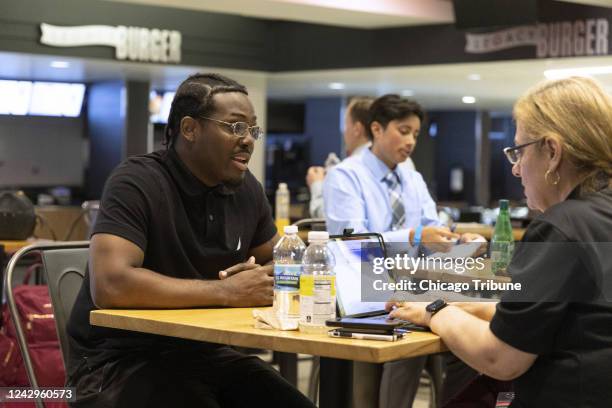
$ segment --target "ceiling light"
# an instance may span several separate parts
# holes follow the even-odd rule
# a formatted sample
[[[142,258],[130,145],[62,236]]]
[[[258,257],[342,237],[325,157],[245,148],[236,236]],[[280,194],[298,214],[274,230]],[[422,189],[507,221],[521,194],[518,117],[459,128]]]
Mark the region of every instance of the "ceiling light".
[[[414,91],[409,89],[406,89],[401,92],[401,94],[404,96],[412,96],[416,93]]]
[[[345,84],[343,83],[337,82],[333,82],[328,85],[328,86],[330,89],[337,90],[341,90],[345,88]]]
[[[586,76],[597,75],[612,74],[612,66],[596,66],[594,67],[582,67],[578,68],[556,69],[550,69],[544,71],[544,76],[548,79],[559,79],[568,77],[573,76]]]
[[[51,67],[54,68],[62,69],[67,68],[70,66],[69,62],[65,61],[52,61],[50,64]]]
[[[481,80],[481,76],[478,74],[471,74],[466,77],[470,80],[475,81]]]
[[[474,104],[476,102],[476,98],[472,96],[463,96],[462,98],[462,102],[466,104]]]

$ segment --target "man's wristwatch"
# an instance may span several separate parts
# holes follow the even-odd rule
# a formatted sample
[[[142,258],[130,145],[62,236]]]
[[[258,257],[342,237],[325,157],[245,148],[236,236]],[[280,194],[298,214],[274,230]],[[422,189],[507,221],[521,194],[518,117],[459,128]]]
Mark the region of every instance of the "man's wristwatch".
[[[448,304],[445,300],[441,299],[438,299],[433,302],[427,305],[426,307],[426,311],[430,313],[432,317],[434,315],[441,310],[445,308]]]

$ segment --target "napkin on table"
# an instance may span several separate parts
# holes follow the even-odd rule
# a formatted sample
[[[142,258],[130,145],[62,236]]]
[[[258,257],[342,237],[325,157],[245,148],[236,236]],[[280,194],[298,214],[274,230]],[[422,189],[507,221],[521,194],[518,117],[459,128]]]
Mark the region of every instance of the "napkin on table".
[[[277,316],[272,308],[264,310],[254,309],[252,312],[255,320],[254,325],[255,328],[263,329],[267,329],[288,330],[298,330],[298,324],[297,320],[291,319],[282,319]]]

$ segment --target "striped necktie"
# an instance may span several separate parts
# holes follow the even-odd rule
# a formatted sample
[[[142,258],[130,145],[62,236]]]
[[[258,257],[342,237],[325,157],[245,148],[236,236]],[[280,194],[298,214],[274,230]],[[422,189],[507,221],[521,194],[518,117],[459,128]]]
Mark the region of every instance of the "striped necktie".
[[[402,229],[404,227],[405,217],[405,209],[402,201],[401,186],[399,180],[399,176],[393,171],[392,171],[386,175],[383,180],[387,185],[389,191],[389,195],[392,213],[392,221],[391,226],[392,230]]]

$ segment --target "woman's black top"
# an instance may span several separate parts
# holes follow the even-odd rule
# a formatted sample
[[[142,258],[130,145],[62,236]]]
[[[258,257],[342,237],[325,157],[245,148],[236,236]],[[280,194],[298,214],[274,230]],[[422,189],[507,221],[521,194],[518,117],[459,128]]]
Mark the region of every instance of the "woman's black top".
[[[527,372],[515,380],[515,400],[510,407],[553,407],[557,408],[612,407],[612,189],[607,188],[598,192],[580,196],[576,190],[563,202],[553,206],[531,223],[521,243],[517,245],[509,270],[514,282],[521,282],[521,291],[505,293],[490,324],[491,331],[503,341],[520,350],[539,355]]]

